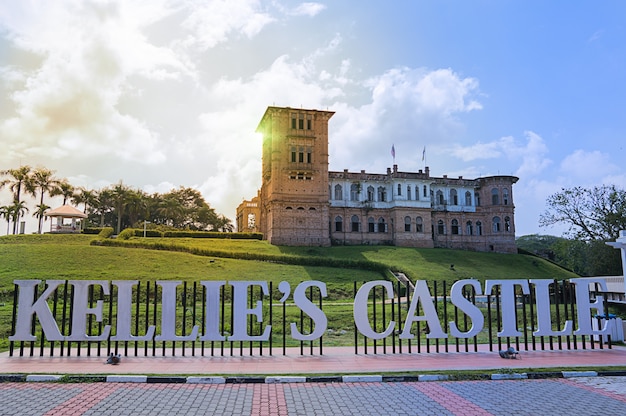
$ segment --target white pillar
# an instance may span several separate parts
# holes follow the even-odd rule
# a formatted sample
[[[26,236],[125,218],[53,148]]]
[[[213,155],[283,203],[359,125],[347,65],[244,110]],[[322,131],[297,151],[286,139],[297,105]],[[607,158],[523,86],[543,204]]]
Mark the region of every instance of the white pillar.
[[[622,271],[622,275],[624,278],[624,292],[626,296],[626,270],[625,272],[626,266],[626,230],[621,230],[619,238],[614,242],[607,242],[606,244],[621,250]]]

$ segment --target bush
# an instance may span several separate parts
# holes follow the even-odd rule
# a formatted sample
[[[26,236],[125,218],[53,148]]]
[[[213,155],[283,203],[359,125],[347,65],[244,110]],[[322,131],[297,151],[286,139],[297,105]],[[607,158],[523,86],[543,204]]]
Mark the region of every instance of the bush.
[[[83,235],[84,234],[91,234],[96,235],[100,233],[104,228],[100,227],[89,227],[82,230]]]
[[[118,239],[127,240],[134,236],[136,231],[130,228],[127,228],[118,234]]]
[[[111,238],[111,237],[114,233],[114,229],[111,227],[105,227],[99,232],[98,236],[103,239],[106,239]]]
[[[172,238],[206,238],[229,239],[251,239],[262,240],[263,234],[261,233],[238,233],[203,231],[191,231],[188,230],[184,231],[166,231],[163,233],[163,237]]]

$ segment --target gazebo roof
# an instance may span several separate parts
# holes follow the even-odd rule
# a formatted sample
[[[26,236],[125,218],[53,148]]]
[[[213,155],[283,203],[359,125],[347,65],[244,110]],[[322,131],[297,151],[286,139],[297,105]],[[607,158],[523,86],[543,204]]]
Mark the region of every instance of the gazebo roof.
[[[49,217],[55,217],[76,218],[87,218],[87,215],[80,211],[74,207],[69,205],[63,205],[63,206],[50,210],[46,211],[45,215]]]

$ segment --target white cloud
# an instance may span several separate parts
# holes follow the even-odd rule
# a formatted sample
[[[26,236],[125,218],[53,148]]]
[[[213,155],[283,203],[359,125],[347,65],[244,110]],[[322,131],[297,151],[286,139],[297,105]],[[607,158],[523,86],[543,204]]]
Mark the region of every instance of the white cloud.
[[[616,174],[620,171],[619,167],[611,162],[610,155],[597,151],[586,151],[578,149],[564,158],[560,164],[560,171],[565,175],[571,178],[578,183],[590,183],[607,176]]]
[[[315,16],[325,9],[326,9],[326,6],[320,3],[312,2],[306,2],[302,3],[288,13],[292,15],[298,16],[302,15],[311,17]]]

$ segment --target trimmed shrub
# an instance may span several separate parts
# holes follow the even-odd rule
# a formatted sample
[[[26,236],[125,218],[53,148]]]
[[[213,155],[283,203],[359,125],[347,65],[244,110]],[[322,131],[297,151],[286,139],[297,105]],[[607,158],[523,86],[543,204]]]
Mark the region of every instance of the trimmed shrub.
[[[100,238],[105,239],[111,238],[111,237],[114,233],[114,229],[111,227],[106,227],[102,229],[101,230],[98,235]]]
[[[118,234],[118,239],[127,240],[129,239],[135,235],[135,230],[131,229],[132,228],[127,228]]]
[[[96,235],[100,233],[104,228],[100,227],[89,227],[82,230],[83,235],[84,234],[91,234]]]
[[[187,230],[185,231],[166,231],[163,233],[163,237],[170,238],[205,238],[228,239],[251,239],[262,240],[263,234],[261,233],[234,233],[224,232],[202,231],[191,231]]]

